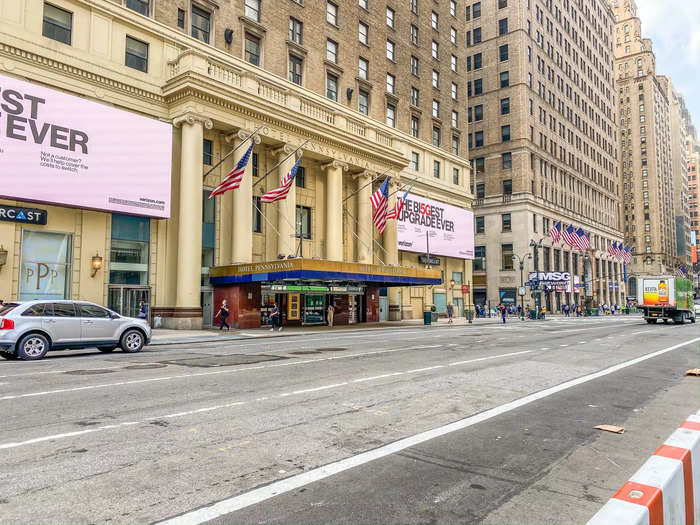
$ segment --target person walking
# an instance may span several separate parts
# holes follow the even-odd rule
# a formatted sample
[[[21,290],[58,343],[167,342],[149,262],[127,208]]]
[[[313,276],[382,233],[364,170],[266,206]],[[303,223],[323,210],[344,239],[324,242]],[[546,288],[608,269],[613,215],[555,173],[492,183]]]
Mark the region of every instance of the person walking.
[[[453,303],[449,303],[446,308],[446,312],[448,317],[448,324],[452,324],[453,322],[454,308],[452,304]]]
[[[546,311],[546,307],[542,305],[540,313],[540,317],[543,321],[545,319]]]
[[[217,315],[220,319],[220,325],[219,330],[221,331],[225,326],[227,331],[229,331],[231,326],[227,323],[227,319],[230,314],[230,310],[226,300],[223,300]]]
[[[327,311],[328,326],[333,328],[334,314],[335,308],[332,303],[329,303]]]
[[[270,314],[270,320],[271,326],[270,331],[274,331],[275,327],[279,326],[278,332],[282,330],[279,307],[274,302]]]
[[[507,309],[504,304],[500,304],[499,308],[502,321],[503,324],[506,324],[507,313]]]
[[[144,301],[140,301],[139,310],[137,316],[140,319],[147,319],[148,317],[147,310],[147,306],[146,306]]]

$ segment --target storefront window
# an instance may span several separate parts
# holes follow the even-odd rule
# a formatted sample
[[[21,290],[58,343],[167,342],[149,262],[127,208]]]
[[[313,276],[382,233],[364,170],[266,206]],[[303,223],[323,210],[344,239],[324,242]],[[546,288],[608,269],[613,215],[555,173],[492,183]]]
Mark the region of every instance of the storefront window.
[[[209,286],[209,269],[214,266],[215,240],[215,199],[209,199],[212,190],[204,190],[202,197],[202,233],[201,276],[201,286]]]
[[[452,272],[452,280],[454,280],[456,286],[457,285],[461,285],[463,282],[463,273],[461,272]]]
[[[70,257],[72,246],[72,239],[70,234],[44,232],[24,230],[22,235],[21,264],[19,290],[19,300],[23,301],[41,299],[70,299]]]
[[[109,274],[109,284],[148,285],[148,275],[150,236],[150,218],[139,217],[116,214],[112,214],[111,242]]]

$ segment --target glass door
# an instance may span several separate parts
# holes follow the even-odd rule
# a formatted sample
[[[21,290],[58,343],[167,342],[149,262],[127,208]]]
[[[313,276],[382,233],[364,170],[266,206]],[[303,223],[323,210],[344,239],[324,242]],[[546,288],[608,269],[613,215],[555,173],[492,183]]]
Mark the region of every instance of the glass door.
[[[150,287],[140,287],[118,286],[110,285],[108,292],[108,307],[121,315],[128,317],[138,317],[139,310],[141,301],[143,301],[147,308],[147,314],[149,322],[151,321]]]

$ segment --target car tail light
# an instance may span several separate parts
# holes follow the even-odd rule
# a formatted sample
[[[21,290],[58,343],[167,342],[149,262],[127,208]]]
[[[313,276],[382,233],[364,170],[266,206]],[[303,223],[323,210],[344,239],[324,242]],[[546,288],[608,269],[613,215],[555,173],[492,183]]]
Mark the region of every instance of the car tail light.
[[[14,321],[9,319],[3,318],[1,319],[0,320],[0,330],[10,330],[14,329]]]

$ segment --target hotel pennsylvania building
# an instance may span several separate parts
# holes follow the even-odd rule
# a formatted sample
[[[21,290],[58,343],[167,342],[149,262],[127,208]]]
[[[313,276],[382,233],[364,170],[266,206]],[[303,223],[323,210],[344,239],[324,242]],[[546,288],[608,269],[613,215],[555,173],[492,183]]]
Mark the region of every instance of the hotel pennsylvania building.
[[[408,183],[412,197],[465,210],[472,207],[466,133],[466,89],[461,74],[466,54],[463,6],[456,13],[456,2],[362,1],[274,0],[0,0],[0,99],[2,118],[13,122],[11,102],[1,96],[7,85],[20,82],[76,98],[76,107],[105,108],[105,122],[117,111],[138,118],[121,130],[110,151],[120,161],[100,167],[92,135],[89,170],[105,177],[65,196],[58,183],[54,199],[35,196],[47,190],[33,186],[30,174],[1,189],[0,206],[0,295],[1,299],[64,298],[91,300],[132,316],[143,299],[165,327],[196,328],[212,324],[221,299],[229,299],[236,326],[256,326],[267,321],[266,311],[274,301],[280,304],[285,324],[323,323],[328,303],[336,306],[336,323],[419,317],[426,306],[470,303],[461,286],[471,281],[471,259],[433,254],[419,262],[420,251],[398,251],[397,221],[390,221],[383,237],[372,225],[370,195],[387,174],[392,193]],[[115,207],[93,205],[102,190],[146,165],[144,186],[166,173],[163,201],[111,199]],[[203,176],[256,129],[255,146],[241,188],[209,200],[210,192],[247,151],[247,142],[207,175]],[[295,187],[284,202],[260,204],[261,194],[276,187],[303,151]],[[169,134],[167,151],[147,138],[140,123],[158,124]],[[121,150],[121,142],[138,142],[140,151]],[[61,162],[76,162],[64,148]],[[41,146],[42,156],[54,149],[45,141]],[[8,124],[2,135],[20,134]],[[472,228],[458,223],[456,236]],[[4,170],[8,166],[7,152],[0,152]],[[66,177],[80,177],[80,165]],[[72,102],[63,106],[68,121]]]

